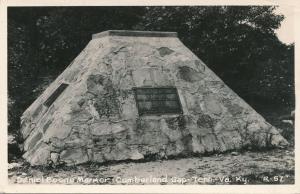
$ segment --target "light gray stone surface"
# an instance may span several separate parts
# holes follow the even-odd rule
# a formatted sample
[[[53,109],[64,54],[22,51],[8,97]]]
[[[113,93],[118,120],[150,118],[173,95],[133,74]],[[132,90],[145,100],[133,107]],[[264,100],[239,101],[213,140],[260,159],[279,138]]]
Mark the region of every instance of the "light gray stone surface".
[[[51,161],[55,163],[78,164],[90,161],[95,162],[117,161],[130,159],[136,160],[154,156],[164,158],[177,155],[200,154],[210,152],[222,152],[228,150],[235,150],[250,146],[262,147],[285,146],[289,143],[263,118],[220,80],[211,70],[175,37],[150,37],[107,35],[93,38],[81,53],[66,69],[23,114],[21,123],[22,127],[21,131],[25,140],[24,147],[25,153],[23,157],[33,165],[46,165]],[[153,87],[172,86],[177,88],[182,106],[183,114],[139,116],[132,88],[146,86]],[[70,84],[49,108],[43,104],[51,94],[61,83]]]

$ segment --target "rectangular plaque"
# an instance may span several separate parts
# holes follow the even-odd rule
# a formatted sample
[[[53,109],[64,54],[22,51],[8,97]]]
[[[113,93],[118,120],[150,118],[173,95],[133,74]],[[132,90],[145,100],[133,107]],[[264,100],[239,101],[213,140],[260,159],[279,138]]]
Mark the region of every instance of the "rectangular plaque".
[[[180,102],[177,90],[178,89],[169,87],[167,88],[134,88],[135,93],[135,97],[138,109],[138,111],[140,115],[151,114],[171,114],[171,113],[175,114],[182,113],[181,103]]]
[[[50,107],[54,101],[58,98],[63,91],[67,88],[68,84],[62,83],[48,98],[44,103],[45,106]]]

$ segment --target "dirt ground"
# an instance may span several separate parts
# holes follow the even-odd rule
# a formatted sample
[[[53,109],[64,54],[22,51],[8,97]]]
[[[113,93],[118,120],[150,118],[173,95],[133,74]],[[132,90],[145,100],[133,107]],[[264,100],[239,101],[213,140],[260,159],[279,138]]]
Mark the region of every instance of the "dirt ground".
[[[45,167],[32,167],[19,161],[19,166],[9,169],[8,174],[10,183],[43,184],[137,184],[294,184],[294,149],[291,147],[287,149],[277,149],[255,152],[251,151],[237,152],[232,152],[207,156],[183,158],[178,158],[169,160],[149,161],[142,161],[136,162],[128,161],[111,164],[87,164],[75,166]]]

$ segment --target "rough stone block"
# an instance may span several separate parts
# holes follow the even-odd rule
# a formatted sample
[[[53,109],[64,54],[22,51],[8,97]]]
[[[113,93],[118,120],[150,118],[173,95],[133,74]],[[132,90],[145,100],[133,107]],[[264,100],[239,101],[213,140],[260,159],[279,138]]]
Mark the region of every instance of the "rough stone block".
[[[62,151],[60,155],[60,160],[68,165],[84,163],[88,161],[88,157],[87,152],[83,149],[69,149]]]

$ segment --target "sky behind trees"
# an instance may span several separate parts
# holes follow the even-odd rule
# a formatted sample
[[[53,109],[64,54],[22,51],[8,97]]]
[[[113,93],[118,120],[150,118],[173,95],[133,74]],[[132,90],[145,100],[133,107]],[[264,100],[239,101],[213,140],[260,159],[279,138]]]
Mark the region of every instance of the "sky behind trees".
[[[279,29],[277,30],[276,31],[278,38],[284,43],[289,44],[294,43],[295,39],[294,28],[294,8],[291,6],[281,5],[276,9],[275,13],[279,14],[283,14],[285,18],[284,19],[281,23],[281,25]]]

